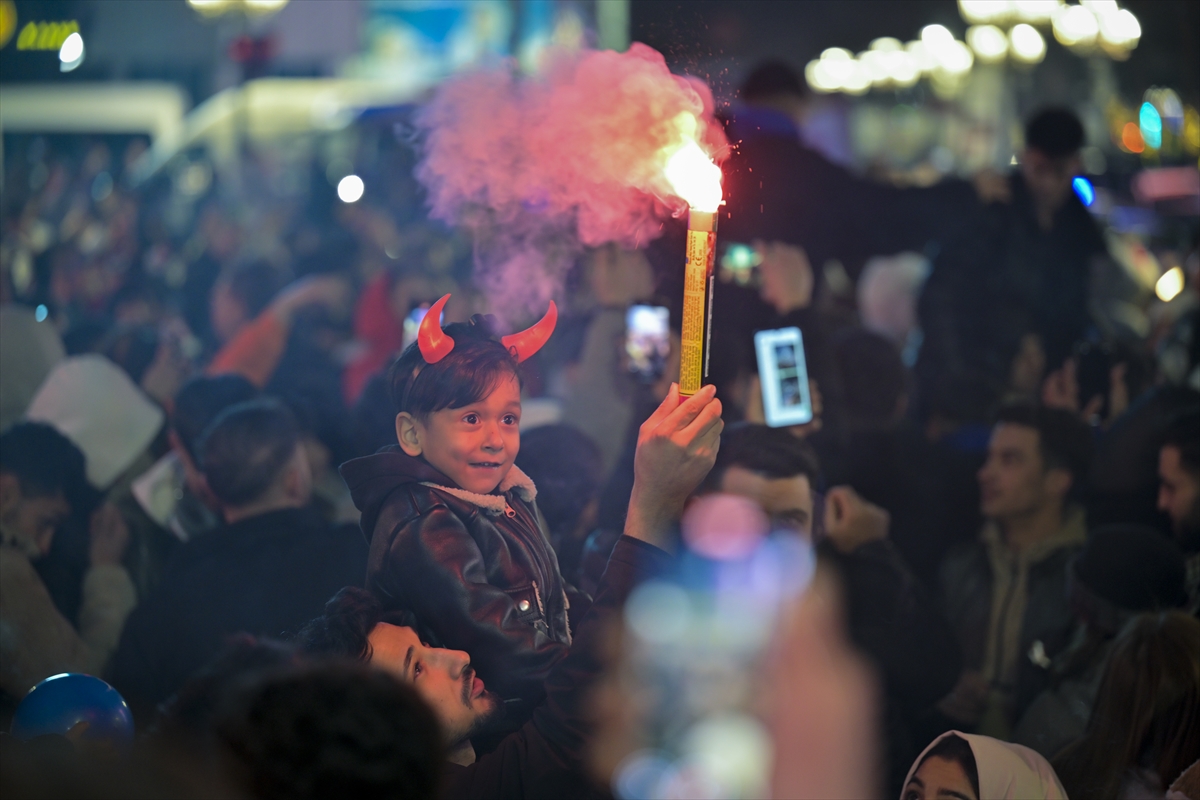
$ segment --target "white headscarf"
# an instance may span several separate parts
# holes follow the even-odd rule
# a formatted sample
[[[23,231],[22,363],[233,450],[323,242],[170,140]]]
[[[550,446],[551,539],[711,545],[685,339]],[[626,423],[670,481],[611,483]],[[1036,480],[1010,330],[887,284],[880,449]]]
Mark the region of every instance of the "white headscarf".
[[[145,396],[124,371],[103,356],[90,354],[67,358],[53,369],[31,402],[25,418],[50,424],[77,445],[86,456],[88,480],[97,488],[106,489],[124,472],[151,443],[165,420],[162,410]]]
[[[957,736],[968,742],[975,758],[979,782],[979,800],[1067,800],[1067,796],[1054,770],[1044,757],[1028,747],[1005,742],[986,736],[950,731],[941,735],[927,746],[911,767],[904,781],[905,789],[927,753],[948,736]]]

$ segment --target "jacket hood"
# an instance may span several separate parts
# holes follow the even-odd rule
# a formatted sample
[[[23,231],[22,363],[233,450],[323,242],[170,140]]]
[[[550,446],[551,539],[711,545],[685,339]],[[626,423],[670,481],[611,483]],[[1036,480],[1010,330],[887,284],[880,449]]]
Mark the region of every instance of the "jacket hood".
[[[479,507],[491,516],[503,513],[506,503],[504,495],[511,491],[527,502],[532,502],[536,496],[536,489],[531,479],[514,464],[494,494],[485,495],[464,490],[448,477],[422,459],[405,454],[398,445],[389,445],[372,455],[351,460],[341,465],[339,471],[346,483],[356,506],[362,514],[361,527],[369,538],[374,530],[375,524],[386,500],[393,491],[402,486],[415,483],[444,491]]]

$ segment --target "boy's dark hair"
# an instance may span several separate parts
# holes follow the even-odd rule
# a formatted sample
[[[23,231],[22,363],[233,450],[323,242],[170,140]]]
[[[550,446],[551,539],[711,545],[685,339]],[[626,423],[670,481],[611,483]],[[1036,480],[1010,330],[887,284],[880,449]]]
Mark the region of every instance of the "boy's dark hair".
[[[381,622],[416,628],[416,619],[410,612],[390,612],[385,614],[379,601],[372,593],[359,587],[347,586],[338,591],[326,604],[323,614],[305,624],[291,641],[307,655],[347,658],[362,661],[369,661],[371,656],[369,637],[374,628]]]
[[[1045,469],[1064,469],[1072,475],[1071,494],[1078,495],[1087,476],[1094,448],[1092,433],[1086,424],[1073,414],[1065,410],[1025,403],[1004,405],[996,414],[995,423],[1009,423],[1033,428],[1038,432],[1039,448]]]
[[[809,94],[806,84],[802,81],[794,68],[782,60],[772,59],[758,64],[744,80],[740,88],[741,99],[749,104],[760,100],[784,96],[791,96],[803,99],[807,98]]]
[[[602,457],[599,448],[590,437],[571,425],[546,425],[522,435],[521,448],[516,459],[516,465],[532,479],[538,490],[538,507],[551,534],[568,534],[573,531],[586,506],[598,495],[604,478]]]
[[[268,677],[243,693],[217,723],[217,733],[229,756],[235,775],[253,797],[269,800],[306,800],[310,798],[351,797],[364,799],[435,798],[444,755],[438,719],[415,691],[388,673],[365,665],[342,661],[304,666]]]
[[[176,394],[171,421],[172,427],[184,447],[194,461],[197,457],[196,446],[199,438],[217,416],[228,407],[254,399],[258,394],[258,389],[244,377],[233,373],[213,376],[197,376],[187,381]]]
[[[52,426],[38,422],[20,422],[13,425],[0,435],[0,472],[12,474],[17,478],[22,495],[29,497],[53,496],[61,492],[72,505],[87,492],[86,461],[84,454],[76,445]]]
[[[908,393],[907,370],[895,345],[883,336],[861,328],[851,328],[837,335],[833,342],[833,361],[839,380],[844,407],[852,419],[861,422],[886,423],[895,419],[900,399]]]
[[[460,408],[485,399],[502,378],[510,375],[522,381],[516,358],[493,336],[493,318],[476,315],[467,323],[456,323],[445,326],[443,330],[455,343],[452,351],[435,364],[427,364],[415,342],[408,347],[391,367],[389,377],[391,396],[397,412],[408,412],[421,420],[432,413],[449,408]]]
[[[1200,411],[1189,411],[1176,416],[1168,425],[1163,438],[1163,446],[1171,446],[1180,450],[1181,465],[1189,473],[1193,475],[1200,475]]]
[[[1071,156],[1081,149],[1085,141],[1084,129],[1077,115],[1069,109],[1060,107],[1042,109],[1028,121],[1025,130],[1025,143],[1028,148],[1036,150],[1052,158],[1061,158]]]
[[[264,260],[259,260],[235,266],[220,278],[227,285],[231,294],[242,303],[249,319],[258,316],[287,284],[290,276],[284,271]]]
[[[300,432],[293,414],[286,406],[272,399],[259,399],[233,405],[217,416],[198,442],[199,466],[215,496],[225,505],[235,507],[243,506],[263,496],[293,455],[300,440]]]
[[[820,473],[818,459],[810,445],[798,438],[761,424],[740,423],[724,429],[716,462],[705,482],[705,488],[710,491],[717,489],[726,470],[735,465],[772,479],[789,478],[799,475],[806,475],[812,488],[817,488]]]
[[[979,797],[979,780],[977,763],[972,749],[968,741],[956,735],[951,734],[945,737],[926,753],[922,758],[916,769],[920,768],[929,758],[936,757],[959,764],[968,778],[976,797]]]

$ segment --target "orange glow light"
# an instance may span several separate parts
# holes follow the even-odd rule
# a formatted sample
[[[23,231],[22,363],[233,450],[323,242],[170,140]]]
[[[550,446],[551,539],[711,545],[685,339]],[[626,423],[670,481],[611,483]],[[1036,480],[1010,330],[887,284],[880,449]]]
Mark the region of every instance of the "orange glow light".
[[[1140,131],[1136,123],[1130,122],[1123,127],[1121,138],[1121,143],[1129,152],[1136,153],[1142,153],[1145,149],[1145,145]]]

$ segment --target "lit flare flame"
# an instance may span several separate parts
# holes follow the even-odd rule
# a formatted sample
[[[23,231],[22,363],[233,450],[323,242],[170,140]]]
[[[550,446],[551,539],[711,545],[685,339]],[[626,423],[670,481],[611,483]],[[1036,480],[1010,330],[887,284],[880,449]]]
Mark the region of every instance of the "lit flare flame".
[[[675,120],[684,141],[671,154],[665,163],[664,174],[674,192],[688,203],[691,208],[703,212],[716,213],[722,201],[721,170],[703,150],[696,141],[697,120],[691,113],[683,112]]]

